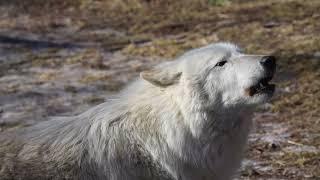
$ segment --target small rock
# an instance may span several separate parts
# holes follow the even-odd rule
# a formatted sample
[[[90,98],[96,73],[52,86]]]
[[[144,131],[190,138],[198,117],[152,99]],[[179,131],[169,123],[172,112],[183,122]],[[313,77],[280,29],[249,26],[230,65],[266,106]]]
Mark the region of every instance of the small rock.
[[[284,91],[287,92],[291,92],[292,91],[290,87],[288,86],[284,88]]]
[[[319,58],[320,60],[320,51],[316,52],[312,55],[316,58]]]
[[[266,148],[267,148],[272,151],[276,151],[280,149],[280,144],[277,142],[272,142],[268,144],[267,143]]]
[[[266,28],[271,28],[280,26],[280,23],[273,21],[271,21],[264,24],[265,29]]]
[[[273,143],[272,142],[271,147],[272,150],[276,150],[279,146],[277,144]]]

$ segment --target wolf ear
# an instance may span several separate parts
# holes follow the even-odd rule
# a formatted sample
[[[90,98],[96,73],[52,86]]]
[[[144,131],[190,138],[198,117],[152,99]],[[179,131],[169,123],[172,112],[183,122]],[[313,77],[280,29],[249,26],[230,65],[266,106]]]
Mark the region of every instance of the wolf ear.
[[[165,87],[178,83],[182,72],[170,72],[169,70],[165,69],[154,69],[150,70],[144,71],[140,73],[140,77],[145,80],[156,86],[161,87]]]

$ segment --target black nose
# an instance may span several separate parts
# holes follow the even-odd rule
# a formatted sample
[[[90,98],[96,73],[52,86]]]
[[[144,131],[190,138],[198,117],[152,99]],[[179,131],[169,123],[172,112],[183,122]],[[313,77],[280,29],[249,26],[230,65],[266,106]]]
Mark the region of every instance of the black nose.
[[[261,60],[260,62],[263,67],[270,71],[274,71],[276,66],[276,58],[273,56],[264,56]]]

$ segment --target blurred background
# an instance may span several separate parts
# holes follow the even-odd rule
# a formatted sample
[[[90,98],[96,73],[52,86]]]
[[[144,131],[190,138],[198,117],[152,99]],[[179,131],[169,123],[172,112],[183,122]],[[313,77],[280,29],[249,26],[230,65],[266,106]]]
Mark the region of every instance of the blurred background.
[[[250,136],[249,145],[242,168],[239,172],[239,179],[320,179],[320,24],[320,0],[182,0],[178,1],[164,0],[17,0],[0,0],[0,132],[11,131],[45,120],[50,116],[73,115],[84,111],[94,105],[101,103],[110,95],[115,93],[131,80],[137,77],[140,71],[147,69],[160,62],[171,60],[185,51],[214,42],[223,41],[234,42],[251,54],[274,54],[278,60],[278,67],[275,81],[278,85],[276,95],[271,102],[258,108],[255,114],[255,128]]]

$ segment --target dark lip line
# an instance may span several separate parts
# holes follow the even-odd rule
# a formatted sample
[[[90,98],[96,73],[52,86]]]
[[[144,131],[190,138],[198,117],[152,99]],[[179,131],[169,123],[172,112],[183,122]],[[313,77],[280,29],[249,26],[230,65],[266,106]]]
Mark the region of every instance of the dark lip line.
[[[246,89],[246,93],[247,92],[249,96],[252,96],[261,94],[270,92],[274,92],[275,88],[275,84],[269,84],[269,83],[273,78],[274,73],[272,73],[272,75],[261,77],[263,78],[259,78],[258,82],[254,85],[249,87],[249,88]],[[263,83],[265,87],[261,88],[263,89],[260,89],[256,88],[260,86],[260,83]]]
[[[273,79],[274,75],[274,73],[272,73],[268,74],[270,73],[267,74],[262,77],[258,78],[258,80],[256,84],[253,86],[259,85],[259,83],[263,81],[267,83],[268,83]]]

